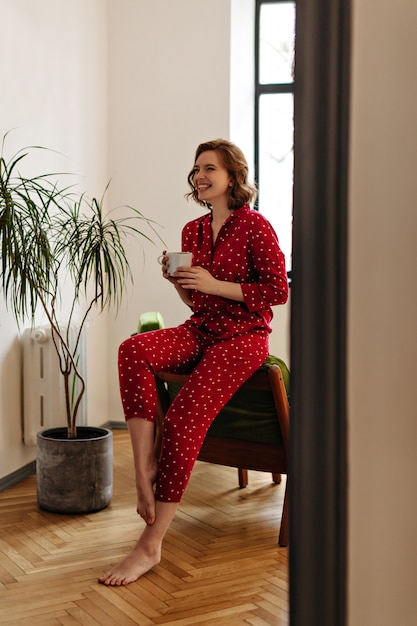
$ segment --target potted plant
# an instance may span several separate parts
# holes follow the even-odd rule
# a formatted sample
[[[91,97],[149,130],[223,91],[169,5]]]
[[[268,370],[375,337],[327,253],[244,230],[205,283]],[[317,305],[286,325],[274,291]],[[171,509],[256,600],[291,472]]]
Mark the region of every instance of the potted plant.
[[[27,318],[34,322],[36,314],[41,310],[47,319],[64,384],[67,428],[49,429],[37,434],[37,489],[39,506],[46,509],[66,513],[79,513],[104,508],[110,501],[112,493],[112,433],[106,428],[77,427],[77,417],[86,384],[78,363],[79,342],[89,316],[95,308],[99,313],[112,306],[118,308],[128,279],[132,276],[125,249],[126,238],[131,237],[150,239],[142,229],[142,224],[155,233],[152,223],[133,207],[123,207],[124,218],[117,218],[112,211],[104,211],[103,203],[108,184],[101,199],[89,199],[86,194],[77,192],[74,186],[61,185],[58,181],[62,176],[47,173],[29,177],[21,175],[19,171],[25,159],[41,147],[24,148],[8,160],[4,156],[5,135],[0,160],[0,251],[1,287],[8,307],[19,326]],[[76,317],[78,322],[77,340],[70,342],[67,330]],[[70,304],[66,306],[65,325],[61,301],[64,284],[66,301],[71,290]]]

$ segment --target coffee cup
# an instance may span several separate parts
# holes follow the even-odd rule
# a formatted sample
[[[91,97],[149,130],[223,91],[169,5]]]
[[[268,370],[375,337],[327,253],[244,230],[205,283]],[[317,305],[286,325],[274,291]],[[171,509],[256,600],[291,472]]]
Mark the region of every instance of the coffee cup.
[[[192,261],[192,252],[167,252],[159,257],[158,256],[158,261],[162,266],[164,257],[168,258],[167,264],[168,270],[168,274],[171,275],[176,272],[178,267],[191,267]]]

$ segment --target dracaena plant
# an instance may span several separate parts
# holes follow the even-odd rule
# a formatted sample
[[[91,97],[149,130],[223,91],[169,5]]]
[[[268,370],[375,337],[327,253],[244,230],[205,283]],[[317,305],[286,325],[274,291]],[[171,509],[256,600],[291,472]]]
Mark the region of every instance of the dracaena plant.
[[[19,325],[28,317],[33,322],[40,306],[48,320],[64,383],[68,438],[77,437],[76,422],[81,401],[85,391],[85,380],[80,372],[77,356],[81,335],[91,310],[96,307],[100,312],[112,306],[118,309],[127,281],[133,279],[125,248],[128,237],[152,240],[143,228],[158,236],[153,223],[138,210],[129,206],[123,207],[124,218],[116,217],[115,210],[104,210],[103,204],[108,185],[100,199],[90,199],[83,193],[77,193],[74,187],[58,184],[64,175],[46,173],[27,178],[18,172],[25,158],[45,148],[37,146],[22,149],[9,159],[4,156],[5,137],[4,136],[0,161],[0,253],[1,287],[7,305]],[[80,314],[80,306],[82,311],[75,343],[70,342],[69,329],[74,317]],[[71,294],[64,327],[62,323],[62,287],[65,283],[65,300]]]

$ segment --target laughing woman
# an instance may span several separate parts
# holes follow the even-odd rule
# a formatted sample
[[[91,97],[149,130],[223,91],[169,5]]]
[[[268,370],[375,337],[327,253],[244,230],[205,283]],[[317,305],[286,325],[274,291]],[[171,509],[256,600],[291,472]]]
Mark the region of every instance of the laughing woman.
[[[187,195],[208,211],[202,216],[186,224],[182,233],[182,250],[192,252],[193,263],[191,268],[179,268],[172,276],[168,274],[168,259],[164,255],[162,276],[173,284],[180,298],[193,310],[191,315],[180,327],[157,330],[133,336],[122,343],[119,350],[119,375],[121,399],[132,443],[137,491],[137,511],[147,524],[133,550],[119,563],[99,579],[104,585],[119,586],[131,583],[158,564],[161,558],[162,542],[181,500],[206,433],[218,413],[243,383],[262,365],[269,353],[269,335],[271,331],[272,306],[286,303],[288,291],[284,257],[280,249],[277,236],[269,222],[258,212],[249,207],[256,197],[256,188],[249,183],[247,162],[241,150],[229,141],[220,139],[200,144],[197,149],[193,167],[187,178],[192,191]],[[156,398],[155,373],[162,370],[178,373],[192,373],[169,409],[164,421],[160,459],[154,457],[154,426],[156,418]]]

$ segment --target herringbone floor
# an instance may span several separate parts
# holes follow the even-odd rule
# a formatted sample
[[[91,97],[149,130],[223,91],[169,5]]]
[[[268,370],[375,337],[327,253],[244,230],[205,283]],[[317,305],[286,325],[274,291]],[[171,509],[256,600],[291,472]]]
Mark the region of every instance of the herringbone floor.
[[[287,587],[287,550],[277,546],[283,492],[283,486],[272,485],[269,475],[250,471],[250,486],[240,491],[237,485],[237,470],[197,462],[179,511],[166,537],[161,563],[151,572],[126,588],[108,588],[97,583],[97,576],[127,553],[134,544],[143,524],[135,512],[135,495],[130,448],[127,431],[114,431],[114,495],[111,505],[103,511],[85,516],[64,516],[41,511],[37,508],[34,476],[0,494],[0,624],[10,626],[67,626],[78,625],[123,626],[163,624],[167,626],[237,626],[249,624],[255,626],[288,626]]]

